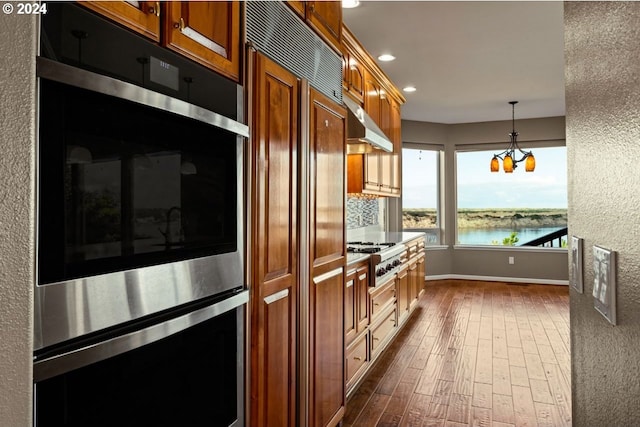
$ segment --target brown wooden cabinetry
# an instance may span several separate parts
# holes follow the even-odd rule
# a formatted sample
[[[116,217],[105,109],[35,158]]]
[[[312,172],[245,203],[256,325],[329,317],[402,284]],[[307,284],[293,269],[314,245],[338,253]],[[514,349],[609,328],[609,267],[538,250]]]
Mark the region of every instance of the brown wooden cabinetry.
[[[297,174],[299,98],[299,81],[294,75],[260,55],[255,55],[255,69],[253,82],[252,153],[252,202],[250,250],[252,262],[251,269],[251,379],[250,408],[251,426],[296,426],[296,355],[298,279],[297,228]]]
[[[347,348],[346,353],[346,389],[350,390],[362,376],[367,369],[369,358],[369,335],[368,331],[369,321],[369,260],[367,259],[349,266],[346,279],[345,296],[345,336]]]
[[[362,104],[364,109],[393,144],[393,153],[377,152],[362,154],[353,154],[348,156],[348,193],[362,193],[393,197],[399,197],[401,192],[401,151],[402,147],[401,132],[401,113],[400,108],[404,98],[346,27],[344,27],[342,41],[343,63],[343,87],[345,96],[349,96]]]
[[[341,1],[329,1],[325,0],[317,1],[309,1],[287,0],[284,2],[298,15],[332,48],[336,51],[340,53],[340,44],[342,29],[342,5]]]
[[[412,310],[415,306],[424,292],[425,276],[425,257],[424,248],[425,244],[424,239],[422,237],[406,243],[408,250],[408,259],[407,263],[408,267],[409,285],[409,300],[410,310]]]
[[[412,290],[411,287],[412,283],[409,275],[410,269],[410,265],[403,265],[401,269],[398,271],[396,280],[397,296],[397,308],[399,323],[403,323],[410,313],[410,306]]]
[[[306,1],[306,19],[308,23],[332,48],[338,52],[340,51],[340,44],[342,28],[342,5],[341,1],[330,1],[323,0],[319,1]]]
[[[369,333],[359,334],[357,339],[347,348],[346,359],[346,384],[347,390],[352,388],[362,376],[368,367],[369,359]]]
[[[81,1],[82,5],[97,12],[106,17],[157,42],[160,42],[160,19],[161,13],[160,2],[150,1],[143,1],[137,2],[137,5],[124,1]]]
[[[351,266],[347,270],[345,289],[345,307],[344,311],[345,321],[345,334],[346,344],[349,345],[355,338],[360,333],[365,330],[369,323],[368,297],[369,277],[368,273],[369,269],[368,264],[368,260]]]
[[[263,427],[307,425],[335,427],[343,417],[345,405],[345,324],[344,317],[345,273],[345,111],[342,107],[301,83],[297,77],[260,54],[253,54],[250,66],[252,73],[249,90],[252,94],[251,193],[250,238],[251,328],[250,425]],[[308,144],[302,144],[298,122],[308,123]],[[308,89],[308,105],[300,103]],[[300,244],[299,235],[307,235],[309,240]],[[302,402],[309,402],[305,410],[297,410]],[[305,206],[303,216],[297,206]],[[309,267],[304,274],[300,265]],[[299,218],[307,218],[303,224]]]
[[[344,415],[345,407],[345,383],[344,369],[345,355],[344,326],[345,242],[345,197],[346,111],[324,95],[311,88],[309,106],[309,222],[310,238],[309,253],[310,279],[309,283],[310,331],[310,373],[309,377],[310,425],[321,427],[337,425]]]
[[[240,27],[240,5],[238,1],[172,1],[166,3],[166,18],[164,22],[164,45],[206,66],[211,68],[232,79],[238,81],[240,76],[240,58],[241,50]]]
[[[241,22],[239,1],[204,1],[138,2],[137,6],[125,1],[107,1],[87,2],[81,4],[155,41],[160,42],[166,47],[179,53],[237,82],[240,78],[240,69],[241,43],[240,30]]]

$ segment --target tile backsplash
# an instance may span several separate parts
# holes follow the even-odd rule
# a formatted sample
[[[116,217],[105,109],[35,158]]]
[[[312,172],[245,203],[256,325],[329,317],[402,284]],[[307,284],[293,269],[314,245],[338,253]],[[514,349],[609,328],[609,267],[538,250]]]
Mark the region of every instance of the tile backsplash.
[[[375,225],[379,225],[380,217],[380,206],[378,198],[363,195],[359,196],[347,195],[347,230],[350,230]]]

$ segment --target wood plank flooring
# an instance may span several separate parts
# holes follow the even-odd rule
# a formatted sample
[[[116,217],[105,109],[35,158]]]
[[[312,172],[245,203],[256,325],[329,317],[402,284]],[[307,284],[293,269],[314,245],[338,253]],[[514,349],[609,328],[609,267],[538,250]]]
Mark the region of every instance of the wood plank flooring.
[[[502,427],[525,426],[555,427],[571,425],[569,318],[569,290],[564,286],[508,284],[504,283],[450,280],[428,284],[426,293],[416,310],[391,345],[381,356],[348,402],[343,427],[437,427],[487,426]]]

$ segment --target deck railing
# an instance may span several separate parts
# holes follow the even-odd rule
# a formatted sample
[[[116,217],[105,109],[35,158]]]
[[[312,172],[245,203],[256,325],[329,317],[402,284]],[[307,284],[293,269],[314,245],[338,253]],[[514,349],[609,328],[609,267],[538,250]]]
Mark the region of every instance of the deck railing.
[[[521,246],[533,246],[552,247],[556,247],[560,248],[566,245],[567,240],[568,228],[566,227],[556,231],[522,244]]]

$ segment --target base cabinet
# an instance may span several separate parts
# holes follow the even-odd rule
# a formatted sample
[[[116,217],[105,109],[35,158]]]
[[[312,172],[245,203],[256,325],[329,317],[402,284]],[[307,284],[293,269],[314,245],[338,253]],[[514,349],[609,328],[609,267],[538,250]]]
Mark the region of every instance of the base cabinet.
[[[367,295],[368,306],[366,322],[359,324],[356,319],[358,312],[362,312],[364,305],[358,306],[357,278],[365,279],[364,275],[356,273],[361,271],[360,264],[350,265],[347,269],[345,288],[345,328],[344,333],[347,346],[345,359],[346,367],[346,396],[351,396],[374,362],[391,342],[417,306],[418,301],[424,294],[425,261],[424,238],[420,237],[404,243],[408,250],[400,255],[403,265],[396,274],[374,287],[368,286],[361,294]],[[376,277],[370,277],[372,284]]]

